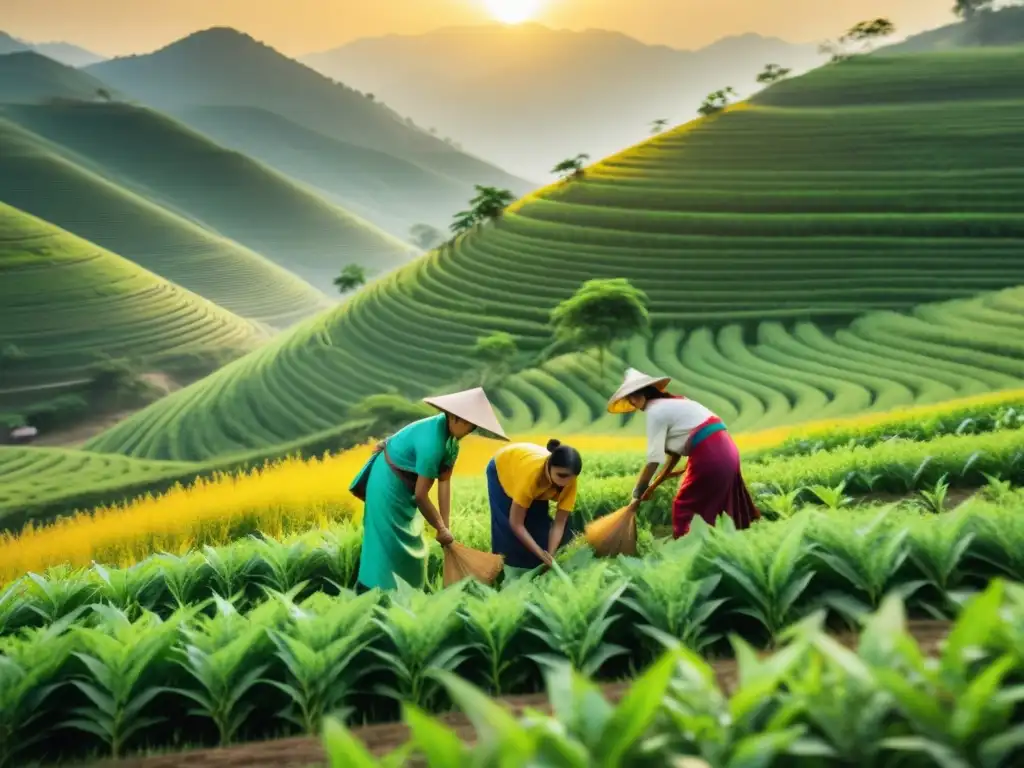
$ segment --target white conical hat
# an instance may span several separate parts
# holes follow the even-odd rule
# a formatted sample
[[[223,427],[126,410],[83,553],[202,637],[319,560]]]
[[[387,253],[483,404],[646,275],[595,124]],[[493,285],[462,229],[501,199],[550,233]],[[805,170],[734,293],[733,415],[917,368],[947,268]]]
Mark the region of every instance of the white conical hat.
[[[460,418],[492,434],[502,440],[509,441],[483,389],[473,389],[441,396],[424,398],[423,402],[439,410]]]
[[[653,386],[664,392],[672,379],[668,377],[657,378],[643,373],[630,367],[626,373],[622,384],[608,401],[608,413],[620,414],[633,412],[635,408],[625,398],[629,395],[635,393],[648,386]]]

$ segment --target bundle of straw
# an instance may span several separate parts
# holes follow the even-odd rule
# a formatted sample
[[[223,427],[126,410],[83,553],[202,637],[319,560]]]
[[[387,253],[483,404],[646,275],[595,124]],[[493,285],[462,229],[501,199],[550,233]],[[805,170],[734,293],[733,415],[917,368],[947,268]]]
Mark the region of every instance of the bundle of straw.
[[[444,560],[444,586],[449,586],[469,577],[488,585],[492,585],[503,569],[504,560],[502,556],[473,549],[454,541],[445,549]]]
[[[636,520],[635,513],[627,506],[593,521],[585,527],[585,537],[588,543],[599,557],[613,557],[617,555],[629,555],[634,556],[636,552]]]

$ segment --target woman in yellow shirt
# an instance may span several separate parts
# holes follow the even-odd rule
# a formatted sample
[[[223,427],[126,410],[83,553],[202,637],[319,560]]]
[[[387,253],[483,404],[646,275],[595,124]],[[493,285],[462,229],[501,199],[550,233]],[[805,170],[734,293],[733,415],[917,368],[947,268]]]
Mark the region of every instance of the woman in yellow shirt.
[[[500,449],[486,469],[491,516],[492,552],[505,556],[505,566],[514,574],[552,563],[555,551],[566,542],[570,533],[567,524],[575,506],[577,493],[577,479],[582,469],[582,460],[577,450],[556,440],[550,440],[546,448],[528,443],[511,444]],[[556,513],[553,521],[549,511],[550,501],[556,501]]]

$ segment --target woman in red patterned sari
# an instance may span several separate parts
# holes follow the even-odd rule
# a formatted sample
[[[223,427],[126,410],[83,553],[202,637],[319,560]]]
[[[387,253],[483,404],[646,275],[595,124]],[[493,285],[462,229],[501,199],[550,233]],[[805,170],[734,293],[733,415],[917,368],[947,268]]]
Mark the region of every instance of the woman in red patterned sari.
[[[635,512],[641,502],[650,498],[656,488],[671,477],[684,476],[673,504],[672,516],[674,537],[678,538],[688,534],[693,518],[699,516],[712,526],[721,513],[729,514],[738,530],[748,528],[760,515],[743,480],[738,449],[720,418],[696,401],[667,393],[670,378],[655,378],[630,368],[618,391],[610,399],[607,410],[611,413],[644,412],[647,429],[647,461],[634,488],[631,508]],[[689,457],[683,472],[673,472],[683,456]],[[664,460],[661,472],[652,480]]]

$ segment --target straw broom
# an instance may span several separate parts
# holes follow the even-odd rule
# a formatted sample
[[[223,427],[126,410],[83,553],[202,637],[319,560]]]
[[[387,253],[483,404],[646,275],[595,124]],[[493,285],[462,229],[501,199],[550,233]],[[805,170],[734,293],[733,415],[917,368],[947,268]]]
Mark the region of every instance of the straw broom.
[[[466,578],[472,578],[491,586],[502,571],[505,559],[501,556],[473,549],[457,542],[454,542],[445,548],[444,553],[443,582],[445,587],[452,585]]]
[[[619,555],[636,556],[636,515],[627,505],[609,514],[594,520],[585,527],[585,539],[599,557],[613,557]]]

